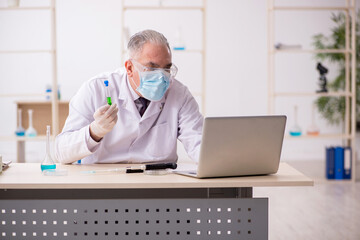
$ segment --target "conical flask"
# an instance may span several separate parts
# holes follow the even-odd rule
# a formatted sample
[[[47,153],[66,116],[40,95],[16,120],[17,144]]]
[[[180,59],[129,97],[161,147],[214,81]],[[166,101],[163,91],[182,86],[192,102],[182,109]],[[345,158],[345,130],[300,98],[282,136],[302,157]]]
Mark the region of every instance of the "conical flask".
[[[294,117],[295,121],[294,124],[291,128],[289,132],[290,135],[293,136],[301,136],[302,132],[302,131],[299,125],[298,126],[297,111],[298,110],[296,104],[294,107]]]
[[[41,169],[42,171],[52,169],[56,169],[56,165],[53,160],[50,153],[50,127],[51,126],[47,125],[46,136],[46,154],[44,159],[41,164]]]
[[[312,107],[312,120],[311,124],[307,129],[307,134],[310,135],[315,136],[319,135],[319,129],[315,121],[315,104],[313,104]]]
[[[178,27],[175,33],[175,40],[173,46],[173,50],[185,50],[186,46],[185,48],[185,43],[182,36],[182,31],[181,27]]]
[[[33,110],[31,109],[28,110],[29,120],[29,126],[25,133],[26,136],[29,137],[36,137],[37,135],[37,131],[34,129],[33,124]]]
[[[22,126],[22,110],[20,109],[18,109],[18,126],[15,132],[16,135],[19,136],[24,136],[25,134],[25,130]]]

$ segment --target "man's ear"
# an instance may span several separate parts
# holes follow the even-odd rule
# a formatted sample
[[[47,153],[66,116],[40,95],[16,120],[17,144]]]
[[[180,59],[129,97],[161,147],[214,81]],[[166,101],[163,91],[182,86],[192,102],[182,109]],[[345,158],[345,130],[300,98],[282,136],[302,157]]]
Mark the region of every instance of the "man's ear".
[[[134,67],[131,61],[129,60],[128,59],[125,63],[125,67],[128,77],[133,77],[134,73]]]

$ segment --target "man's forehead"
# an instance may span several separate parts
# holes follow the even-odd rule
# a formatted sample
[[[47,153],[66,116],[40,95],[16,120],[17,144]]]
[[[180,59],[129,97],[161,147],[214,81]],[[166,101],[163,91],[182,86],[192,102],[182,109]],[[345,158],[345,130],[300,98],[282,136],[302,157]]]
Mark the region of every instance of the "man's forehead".
[[[172,64],[172,58],[171,53],[169,49],[166,45],[162,45],[151,43],[148,43],[144,44],[143,48],[140,54],[139,55],[139,59],[143,65],[149,66],[152,67],[162,67],[167,66]]]

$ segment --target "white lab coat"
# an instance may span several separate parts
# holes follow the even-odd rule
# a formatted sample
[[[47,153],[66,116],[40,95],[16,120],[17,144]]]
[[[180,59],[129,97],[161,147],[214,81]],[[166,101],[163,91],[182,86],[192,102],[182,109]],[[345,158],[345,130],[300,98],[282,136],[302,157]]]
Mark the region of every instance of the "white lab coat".
[[[82,163],[90,164],[95,163],[134,163],[157,162],[177,162],[177,138],[181,141],[190,158],[197,162],[199,155],[203,122],[203,117],[199,111],[198,105],[186,86],[178,81],[174,80],[162,100],[158,102],[151,102],[142,118],[135,105],[125,68],[121,68],[113,72],[100,75],[84,83],[77,93],[71,100],[69,106],[69,115],[61,134],[56,137],[55,146],[55,158],[62,163],[70,163],[82,159]],[[109,82],[109,88],[113,103],[118,104],[118,120],[112,131],[108,134],[98,143],[91,138],[89,132],[89,124],[94,121],[93,114],[100,107],[106,104],[104,82],[106,78]]]

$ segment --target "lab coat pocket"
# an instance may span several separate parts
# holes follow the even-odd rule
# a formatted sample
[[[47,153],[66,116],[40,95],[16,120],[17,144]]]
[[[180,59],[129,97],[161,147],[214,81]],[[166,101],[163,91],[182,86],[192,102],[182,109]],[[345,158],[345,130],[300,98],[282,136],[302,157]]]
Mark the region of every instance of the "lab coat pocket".
[[[156,125],[149,130],[148,134],[148,138],[147,153],[151,156],[158,158],[165,158],[169,156],[172,152],[175,145],[176,139],[171,132],[170,127],[168,123],[161,123],[163,124]]]

